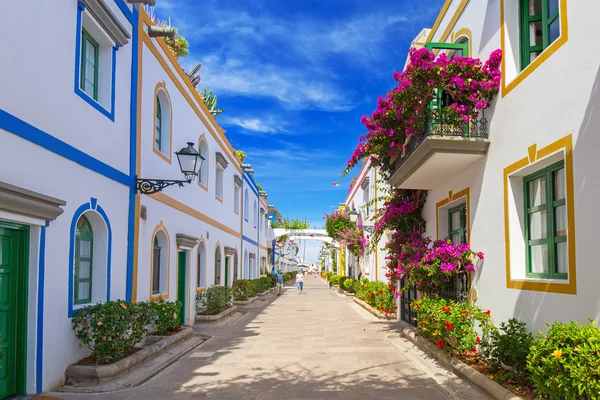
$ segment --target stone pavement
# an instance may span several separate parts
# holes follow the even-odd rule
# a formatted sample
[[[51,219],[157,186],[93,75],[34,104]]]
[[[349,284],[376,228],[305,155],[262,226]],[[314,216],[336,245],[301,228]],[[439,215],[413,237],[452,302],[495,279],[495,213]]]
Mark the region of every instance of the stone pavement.
[[[115,393],[96,395],[79,395],[53,394],[66,399],[109,399],[126,400],[159,399],[394,399],[489,399],[489,397],[442,368],[405,340],[398,350],[386,338],[398,332],[399,324],[380,321],[354,303],[351,299],[332,290],[319,278],[306,277],[304,294],[297,296],[295,288],[286,288],[283,296],[269,295],[245,308],[241,308],[244,314],[226,324],[197,324],[194,329],[214,337],[146,383],[138,387]]]

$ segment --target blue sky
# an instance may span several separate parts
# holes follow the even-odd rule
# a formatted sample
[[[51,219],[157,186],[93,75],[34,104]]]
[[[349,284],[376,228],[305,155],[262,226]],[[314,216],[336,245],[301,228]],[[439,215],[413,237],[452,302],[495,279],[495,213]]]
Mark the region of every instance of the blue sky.
[[[393,87],[392,72],[403,68],[411,41],[424,27],[431,27],[444,0],[380,0],[374,1],[328,0],[158,0],[154,12],[161,19],[168,19],[190,43],[190,55],[179,60],[186,71],[198,63],[202,63],[200,88],[212,89],[218,96],[218,106],[227,110],[216,117],[234,148],[244,150],[255,171],[255,179],[268,192],[270,204],[274,204],[284,216],[306,218],[319,227],[323,224],[323,214],[345,199],[352,174],[341,181],[339,175],[365,129],[358,119],[374,110],[378,96],[383,95]],[[315,259],[318,246],[307,246],[307,259]],[[340,187],[332,186],[333,181],[340,181]]]

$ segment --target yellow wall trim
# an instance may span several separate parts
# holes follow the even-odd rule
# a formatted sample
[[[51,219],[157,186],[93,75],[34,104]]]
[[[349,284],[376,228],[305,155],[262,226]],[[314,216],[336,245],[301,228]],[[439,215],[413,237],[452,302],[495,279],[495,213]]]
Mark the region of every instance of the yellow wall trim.
[[[435,22],[427,38],[426,42],[431,42],[436,32],[439,27],[448,10],[448,9],[452,2],[452,0],[446,0],[440,12],[437,17]]]
[[[171,257],[170,236],[167,229],[164,225],[162,219],[159,224],[154,228],[151,238],[150,253],[150,287],[149,285],[150,299],[151,301],[155,301],[161,298],[165,300],[169,299],[170,285],[170,265]],[[154,239],[156,235],[159,230],[163,231],[167,238],[167,288],[166,293],[160,293],[159,295],[155,295],[152,293],[153,279],[153,262],[154,254],[153,250],[154,246]],[[159,287],[160,290],[160,284]]]
[[[264,250],[268,251],[268,248],[266,246],[259,244],[259,248]]]
[[[577,294],[576,259],[575,215],[574,210],[574,184],[572,142],[572,134],[570,134],[537,151],[535,160],[540,160],[553,154],[564,151],[564,160],[566,187],[567,227],[567,239],[569,263],[569,273],[568,282],[563,283],[526,280],[511,280],[510,249],[509,214],[509,177],[516,172],[532,164],[531,154],[515,162],[504,169],[504,214],[505,236],[506,278],[506,288],[566,294]],[[536,147],[530,146],[528,151]],[[525,267],[525,259],[522,266]]]
[[[378,203],[376,199],[378,198],[378,172],[376,168],[375,167],[374,174],[374,192],[375,192],[374,196],[375,202],[374,200],[375,206],[375,215],[377,215],[378,209]],[[379,244],[377,244],[375,252],[375,280],[378,281],[378,272],[379,266],[378,264]]]
[[[501,92],[503,98],[507,95],[530,75],[553,54],[568,41],[568,19],[567,0],[560,0],[559,8],[560,27],[561,33],[558,39],[556,40],[548,47],[533,61],[523,70],[517,75],[515,79],[508,83],[506,81],[505,55],[502,59],[502,75],[501,84],[502,88]],[[505,37],[506,33],[505,18],[505,0],[500,0],[500,16],[501,38],[501,49],[504,56],[506,53],[506,41]]]
[[[172,64],[173,68],[188,88],[196,102],[194,103],[189,95],[166,62],[164,57],[158,50],[151,39],[143,28],[144,24],[152,27],[153,24],[148,14],[141,8],[139,8],[139,14],[141,19],[140,26],[140,38],[148,47],[162,66],[196,113],[204,125],[211,133],[217,143],[222,144],[230,151],[231,162],[241,174],[241,164],[228,140],[224,135],[222,130],[213,116],[208,110],[196,89],[192,85],[176,58],[171,54],[170,50],[162,38],[156,38],[156,41]],[[199,112],[201,108],[213,125],[209,124],[202,112]],[[140,51],[142,50],[142,46],[140,46]]]
[[[437,42],[443,43],[447,40],[450,35],[452,30],[469,2],[469,0],[462,0],[460,4],[459,4],[448,25],[442,34]],[[434,53],[437,54],[439,50],[435,50]],[[432,41],[428,37],[428,42]],[[430,34],[430,37],[433,38],[433,35]]]
[[[150,195],[149,196],[158,201],[162,203],[187,214],[195,218],[215,227],[236,237],[241,238],[241,233],[234,230],[218,222],[193,208],[170,197],[161,192]]]
[[[462,28],[454,32],[451,36],[451,41],[452,43],[456,43],[458,39],[462,37],[466,37],[468,40],[469,49],[469,53],[468,55],[469,57],[473,57],[473,50],[472,52],[473,44],[472,31],[468,28]]]
[[[210,169],[208,169],[206,175],[207,179],[206,180],[206,186],[201,183],[200,180],[200,176],[198,176],[197,185],[201,188],[208,192],[208,187],[210,179],[209,180],[210,174]],[[208,150],[208,143],[206,139],[206,137],[204,133],[202,133],[199,137],[197,143],[199,153],[201,144],[203,140],[206,145],[206,146]],[[207,169],[210,164],[209,159],[210,161],[210,152],[211,151],[207,150],[207,153],[203,162],[203,166],[207,166]]]
[[[436,203],[436,240],[439,240],[439,209],[444,206],[454,201],[456,201],[464,197],[466,202],[467,224],[467,240],[470,244],[471,230],[470,202],[470,188],[468,187],[456,193],[450,191],[447,197]]]

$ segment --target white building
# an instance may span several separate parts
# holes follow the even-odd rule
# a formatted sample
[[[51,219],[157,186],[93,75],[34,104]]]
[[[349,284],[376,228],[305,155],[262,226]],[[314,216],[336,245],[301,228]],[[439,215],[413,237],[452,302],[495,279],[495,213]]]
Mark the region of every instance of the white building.
[[[4,356],[0,362],[0,399],[15,394],[34,393],[59,386],[63,382],[64,367],[88,355],[73,333],[70,318],[75,310],[96,302],[130,297],[131,270],[133,254],[126,244],[131,238],[128,234],[133,223],[133,186],[136,161],[131,152],[135,143],[135,117],[130,106],[132,82],[136,67],[134,29],[137,13],[122,0],[42,1],[34,2],[3,2],[0,8],[6,31],[0,44],[3,60],[0,65],[0,332]]]
[[[139,115],[138,177],[142,178],[163,179],[182,179],[181,171],[174,152],[191,143],[205,159],[196,179],[189,185],[170,187],[151,195],[138,195],[140,214],[138,230],[136,277],[134,299],[138,301],[159,299],[183,301],[184,309],[181,318],[182,324],[193,324],[195,316],[195,294],[213,285],[230,286],[233,281],[244,274],[241,270],[244,249],[242,232],[248,232],[245,220],[253,213],[248,207],[247,194],[242,203],[242,192],[246,184],[238,158],[219,126],[162,39],[148,37],[147,28],[151,23],[147,13],[140,11],[142,25],[140,31],[140,57],[142,61],[139,67],[140,86],[138,95]],[[245,213],[243,229],[241,223],[241,213]]]
[[[373,233],[375,214],[383,204],[381,200],[376,200],[385,196],[388,192],[386,183],[380,181],[377,169],[371,166],[370,160],[366,160],[361,167],[347,195],[344,206],[348,211],[355,211],[359,213],[357,224],[362,226],[367,238]],[[386,252],[384,248],[389,236],[385,233],[380,239],[376,250],[366,247],[364,256],[359,258],[351,254],[344,245],[344,261],[345,275],[356,279],[360,276],[369,280],[387,282],[386,273]]]
[[[501,92],[485,114],[489,128],[489,137],[461,139],[428,136],[419,147],[402,161],[389,182],[396,187],[428,190],[428,196],[423,215],[427,222],[427,234],[434,238],[451,237],[455,240],[469,241],[474,250],[485,252],[485,260],[480,271],[472,277],[470,296],[480,306],[491,309],[493,318],[498,322],[515,317],[527,322],[532,330],[546,329],[545,322],[596,319],[600,316],[600,306],[596,300],[599,275],[593,235],[597,229],[595,200],[600,190],[600,175],[593,172],[598,164],[596,153],[600,140],[596,133],[600,118],[595,110],[600,103],[598,88],[600,59],[596,38],[600,32],[596,17],[600,12],[600,3],[591,0],[471,1],[447,0],[426,41],[436,43],[462,43],[468,55],[485,60],[496,48],[503,51]]]
[[[241,276],[244,279],[255,279],[260,277],[259,262],[259,231],[260,219],[259,206],[260,198],[257,187],[252,175],[254,171],[252,170],[250,165],[244,164],[242,188],[243,198],[242,238],[241,244],[243,265]]]

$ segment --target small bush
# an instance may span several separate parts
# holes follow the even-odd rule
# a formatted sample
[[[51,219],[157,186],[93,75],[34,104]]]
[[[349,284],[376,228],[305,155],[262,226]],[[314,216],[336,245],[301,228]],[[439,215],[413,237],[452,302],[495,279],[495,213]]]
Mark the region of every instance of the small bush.
[[[212,286],[205,291],[196,295],[196,311],[198,314],[211,315],[218,314],[231,306],[232,299],[230,290],[228,287],[220,286]]]
[[[232,285],[231,292],[234,300],[243,301],[248,300],[253,290],[253,285],[250,280],[241,279],[237,279]]]
[[[333,272],[329,271],[326,273],[326,277],[327,281],[331,281],[332,276],[334,275]]]
[[[249,297],[253,297],[257,296],[259,292],[258,284],[259,283],[254,280],[248,280],[249,293]]]
[[[600,399],[600,332],[593,321],[588,325],[571,322],[570,324],[554,323],[550,328],[547,334],[539,333],[532,343],[527,361],[527,369],[532,374],[530,378],[538,396],[553,400],[582,399],[589,400]]]
[[[72,318],[72,327],[75,334],[82,344],[90,349],[99,364],[108,364],[120,360],[142,340],[147,333],[151,320],[150,308],[148,302],[132,303],[117,300],[82,308],[75,312]]]
[[[333,284],[335,285],[339,285],[340,276],[338,275],[332,275],[331,279],[330,279]]]
[[[494,372],[502,368],[511,372],[515,377],[522,378],[527,375],[526,365],[530,347],[533,341],[533,335],[528,331],[524,322],[512,318],[507,321],[500,324],[499,328],[492,328],[487,343],[481,343],[480,348],[488,364]]]
[[[271,281],[271,287],[275,287],[276,285],[276,275],[274,274],[269,274],[268,276],[270,277]]]
[[[357,297],[361,299],[376,309],[383,314],[389,315],[393,314],[395,309],[393,292],[390,291],[388,285],[381,282],[366,282],[358,287],[356,293]]]
[[[474,349],[481,341],[476,328],[480,328],[486,337],[492,328],[489,310],[484,312],[481,308],[465,303],[457,303],[444,299],[426,297],[419,300],[414,301],[413,305],[419,316],[417,334],[424,336],[449,353],[456,351],[463,353]]]
[[[349,278],[345,276],[340,276],[338,280],[338,283],[339,287],[343,289],[344,287],[344,282]]]
[[[183,305],[180,301],[172,302],[168,302],[160,298],[158,301],[149,303],[150,309],[150,316],[151,324],[154,328],[153,334],[159,336],[163,336],[170,332],[175,331],[180,326],[179,319],[179,314]]]
[[[289,281],[293,278],[292,277],[291,273],[287,272],[285,273],[284,274],[284,283]]]
[[[356,280],[352,278],[347,278],[343,283],[343,289],[348,292],[353,293],[357,292],[356,291],[355,286],[356,288]]]
[[[271,287],[271,278],[267,277],[262,277],[258,280],[259,292],[261,293],[266,291],[270,289]]]

